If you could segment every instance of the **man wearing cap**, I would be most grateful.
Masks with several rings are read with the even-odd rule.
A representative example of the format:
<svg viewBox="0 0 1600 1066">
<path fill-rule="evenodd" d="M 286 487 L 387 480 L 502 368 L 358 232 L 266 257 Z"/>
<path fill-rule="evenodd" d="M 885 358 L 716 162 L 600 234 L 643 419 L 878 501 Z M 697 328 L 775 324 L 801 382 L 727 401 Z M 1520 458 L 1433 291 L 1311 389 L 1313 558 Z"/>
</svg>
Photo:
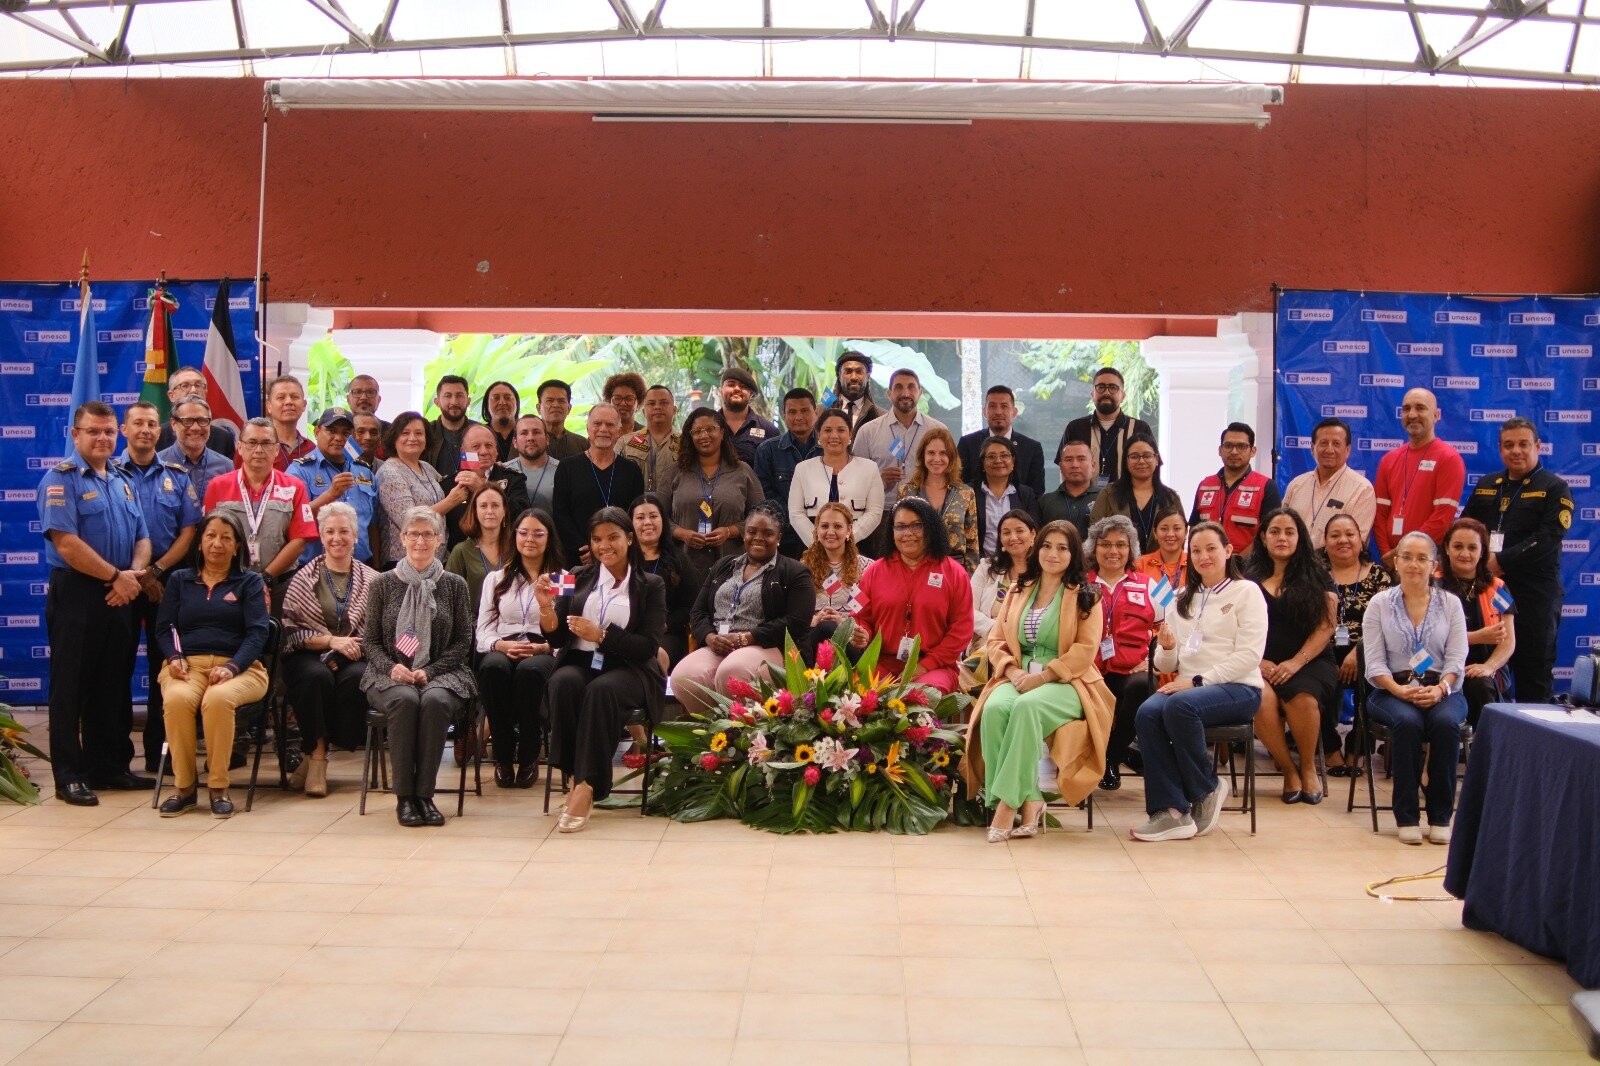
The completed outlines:
<svg viewBox="0 0 1600 1066">
<path fill-rule="evenodd" d="M 870 391 L 872 360 L 865 354 L 851 349 L 841 353 L 836 362 L 836 374 L 835 395 L 831 406 L 843 410 L 851 421 L 852 437 L 865 424 L 881 416 L 883 412 L 871 398 Z"/>
<path fill-rule="evenodd" d="M 370 564 L 373 556 L 371 534 L 377 509 L 377 497 L 373 470 L 364 458 L 351 460 L 344 449 L 354 427 L 354 416 L 347 409 L 332 407 L 323 411 L 315 424 L 317 450 L 292 462 L 286 473 L 304 484 L 314 520 L 327 504 L 339 501 L 352 505 L 357 515 L 357 540 L 354 552 L 355 559 Z M 308 538 L 299 558 L 299 565 L 303 565 L 322 553 L 320 538 Z"/>
<path fill-rule="evenodd" d="M 721 411 L 732 435 L 732 443 L 741 460 L 753 468 L 756 451 L 763 443 L 778 436 L 778 428 L 775 423 L 762 418 L 750 409 L 750 400 L 758 391 L 758 385 L 753 375 L 742 367 L 732 366 L 724 369 L 720 381 Z"/>
</svg>

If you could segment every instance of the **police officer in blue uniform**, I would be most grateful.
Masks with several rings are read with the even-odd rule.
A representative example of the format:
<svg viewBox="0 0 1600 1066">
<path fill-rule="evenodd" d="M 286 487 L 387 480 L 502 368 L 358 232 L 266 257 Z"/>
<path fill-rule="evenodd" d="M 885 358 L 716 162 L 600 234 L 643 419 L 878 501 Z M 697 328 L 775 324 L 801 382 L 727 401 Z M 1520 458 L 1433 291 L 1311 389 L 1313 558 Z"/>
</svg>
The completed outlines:
<svg viewBox="0 0 1600 1066">
<path fill-rule="evenodd" d="M 317 516 L 327 503 L 344 502 L 355 508 L 358 521 L 358 534 L 354 554 L 356 559 L 370 564 L 372 560 L 371 528 L 377 508 L 377 495 L 373 469 L 364 458 L 353 459 L 346 453 L 346 445 L 354 426 L 353 416 L 347 409 L 332 407 L 323 411 L 315 425 L 317 449 L 292 462 L 285 472 L 305 484 L 313 516 Z M 298 562 L 301 566 L 322 553 L 322 546 L 318 540 L 309 538 Z"/>
<path fill-rule="evenodd" d="M 152 561 L 140 581 L 141 593 L 133 602 L 136 642 L 141 630 L 146 643 L 149 684 L 146 702 L 147 712 L 143 735 L 145 771 L 153 773 L 159 769 L 161 746 L 165 739 L 164 712 L 160 687 L 155 681 L 163 663 L 155 632 L 156 616 L 164 591 L 167 573 L 185 563 L 192 547 L 196 527 L 201 517 L 201 503 L 182 464 L 161 460 L 155 446 L 162 428 L 158 410 L 153 404 L 141 401 L 128 406 L 124 414 L 122 430 L 127 445 L 116 461 L 117 468 L 132 484 L 149 531 Z"/>
<path fill-rule="evenodd" d="M 79 807 L 99 805 L 93 788 L 138 789 L 153 786 L 153 781 L 130 773 L 132 704 L 130 686 L 136 649 L 132 602 L 140 593 L 140 579 L 150 561 L 151 539 L 132 484 L 110 461 L 119 435 L 115 413 L 106 403 L 90 401 L 75 409 L 71 434 L 76 453 L 47 471 L 38 488 L 38 506 L 50 573 L 45 609 L 52 652 L 49 712 L 51 759 L 58 797 Z"/>
</svg>

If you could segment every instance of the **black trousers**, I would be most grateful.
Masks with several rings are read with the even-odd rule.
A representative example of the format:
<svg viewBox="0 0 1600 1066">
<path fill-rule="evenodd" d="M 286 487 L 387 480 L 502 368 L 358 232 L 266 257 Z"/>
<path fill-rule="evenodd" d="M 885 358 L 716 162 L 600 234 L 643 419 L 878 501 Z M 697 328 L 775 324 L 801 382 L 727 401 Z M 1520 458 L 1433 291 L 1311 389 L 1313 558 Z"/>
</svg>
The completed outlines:
<svg viewBox="0 0 1600 1066">
<path fill-rule="evenodd" d="M 332 671 L 316 651 L 297 651 L 282 659 L 283 681 L 300 728 L 303 754 L 309 755 L 321 741 L 346 750 L 356 750 L 364 743 L 367 701 L 359 686 L 365 669 L 364 662 L 352 663 Z"/>
<path fill-rule="evenodd" d="M 1462 691 L 1468 706 L 1467 722 L 1475 729 L 1484 706 L 1499 699 L 1500 694 L 1493 677 L 1467 678 L 1462 682 Z"/>
<path fill-rule="evenodd" d="M 1560 586 L 1552 588 L 1528 588 L 1519 583 L 1515 587 L 1508 582 L 1508 588 L 1516 602 L 1515 625 L 1516 646 L 1509 662 L 1515 682 L 1517 701 L 1526 703 L 1549 702 L 1553 694 L 1552 674 L 1555 664 L 1557 636 L 1564 594 Z"/>
<path fill-rule="evenodd" d="M 380 693 L 372 693 L 372 701 L 384 711 L 387 721 L 387 739 L 391 761 L 392 791 L 398 797 L 430 798 L 434 795 L 448 728 L 464 703 L 461 697 L 441 685 L 431 683 L 422 689 L 412 685 L 395 685 Z"/>
<path fill-rule="evenodd" d="M 555 667 L 555 658 L 548 654 L 527 657 L 514 662 L 503 653 L 491 652 L 484 656 L 478 670 L 478 677 L 491 727 L 494 759 L 498 767 L 534 766 L 539 756 L 546 684 Z"/>
<path fill-rule="evenodd" d="M 585 665 L 570 663 L 558 667 L 548 681 L 546 703 L 551 722 L 552 762 L 576 784 L 589 783 L 597 801 L 610 795 L 613 780 L 612 757 L 632 713 L 646 705 L 642 682 L 634 671 L 622 665 L 597 673 Z"/>
<path fill-rule="evenodd" d="M 148 678 L 147 713 L 142 735 L 142 743 L 146 772 L 155 773 L 160 763 L 160 749 L 165 740 L 164 703 L 157 677 L 163 664 L 156 636 L 156 619 L 160 606 L 142 593 L 131 605 L 134 619 L 134 638 L 136 646 L 141 632 L 145 641 Z M 136 666 L 137 651 L 136 647 L 134 657 Z"/>
<path fill-rule="evenodd" d="M 52 771 L 57 789 L 74 782 L 90 783 L 128 770 L 133 757 L 131 679 L 136 653 L 136 632 L 133 606 L 111 607 L 105 603 L 107 588 L 100 582 L 75 570 L 52 568 L 46 598 L 46 624 L 52 650 L 50 693 L 48 711 Z"/>
<path fill-rule="evenodd" d="M 1142 671 L 1134 674 L 1104 674 L 1104 681 L 1115 697 L 1114 716 L 1106 753 L 1107 767 L 1116 767 L 1125 761 L 1136 735 L 1135 718 L 1138 709 L 1154 690 L 1149 673 Z"/>
</svg>

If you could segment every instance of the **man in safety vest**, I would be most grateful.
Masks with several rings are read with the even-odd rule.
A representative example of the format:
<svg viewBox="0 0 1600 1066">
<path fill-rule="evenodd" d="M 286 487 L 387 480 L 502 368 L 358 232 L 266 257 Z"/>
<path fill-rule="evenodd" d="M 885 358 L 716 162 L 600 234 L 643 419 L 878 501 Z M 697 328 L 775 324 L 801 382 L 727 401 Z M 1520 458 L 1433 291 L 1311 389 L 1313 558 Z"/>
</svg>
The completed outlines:
<svg viewBox="0 0 1600 1066">
<path fill-rule="evenodd" d="M 1222 524 L 1236 555 L 1248 551 L 1264 516 L 1281 505 L 1280 491 L 1269 478 L 1251 469 L 1251 463 L 1257 452 L 1253 427 L 1241 422 L 1232 422 L 1222 433 L 1218 452 L 1223 464 L 1218 472 L 1203 479 L 1197 488 L 1190 525 L 1203 520 Z"/>
</svg>

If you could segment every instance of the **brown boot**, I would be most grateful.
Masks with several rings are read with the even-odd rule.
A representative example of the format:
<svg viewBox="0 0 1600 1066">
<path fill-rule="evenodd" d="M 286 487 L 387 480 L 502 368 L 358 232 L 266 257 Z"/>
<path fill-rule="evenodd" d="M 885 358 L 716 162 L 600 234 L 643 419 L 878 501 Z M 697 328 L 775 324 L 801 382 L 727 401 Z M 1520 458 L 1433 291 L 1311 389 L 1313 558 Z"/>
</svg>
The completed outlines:
<svg viewBox="0 0 1600 1066">
<path fill-rule="evenodd" d="M 298 765 L 288 776 L 288 785 L 291 790 L 300 791 L 305 789 L 312 759 L 308 756 L 304 756 Z"/>
<path fill-rule="evenodd" d="M 329 761 L 325 758 L 308 758 L 305 762 L 310 768 L 305 781 L 305 794 L 309 797 L 317 798 L 326 797 L 328 793 L 327 768 Z"/>
</svg>

